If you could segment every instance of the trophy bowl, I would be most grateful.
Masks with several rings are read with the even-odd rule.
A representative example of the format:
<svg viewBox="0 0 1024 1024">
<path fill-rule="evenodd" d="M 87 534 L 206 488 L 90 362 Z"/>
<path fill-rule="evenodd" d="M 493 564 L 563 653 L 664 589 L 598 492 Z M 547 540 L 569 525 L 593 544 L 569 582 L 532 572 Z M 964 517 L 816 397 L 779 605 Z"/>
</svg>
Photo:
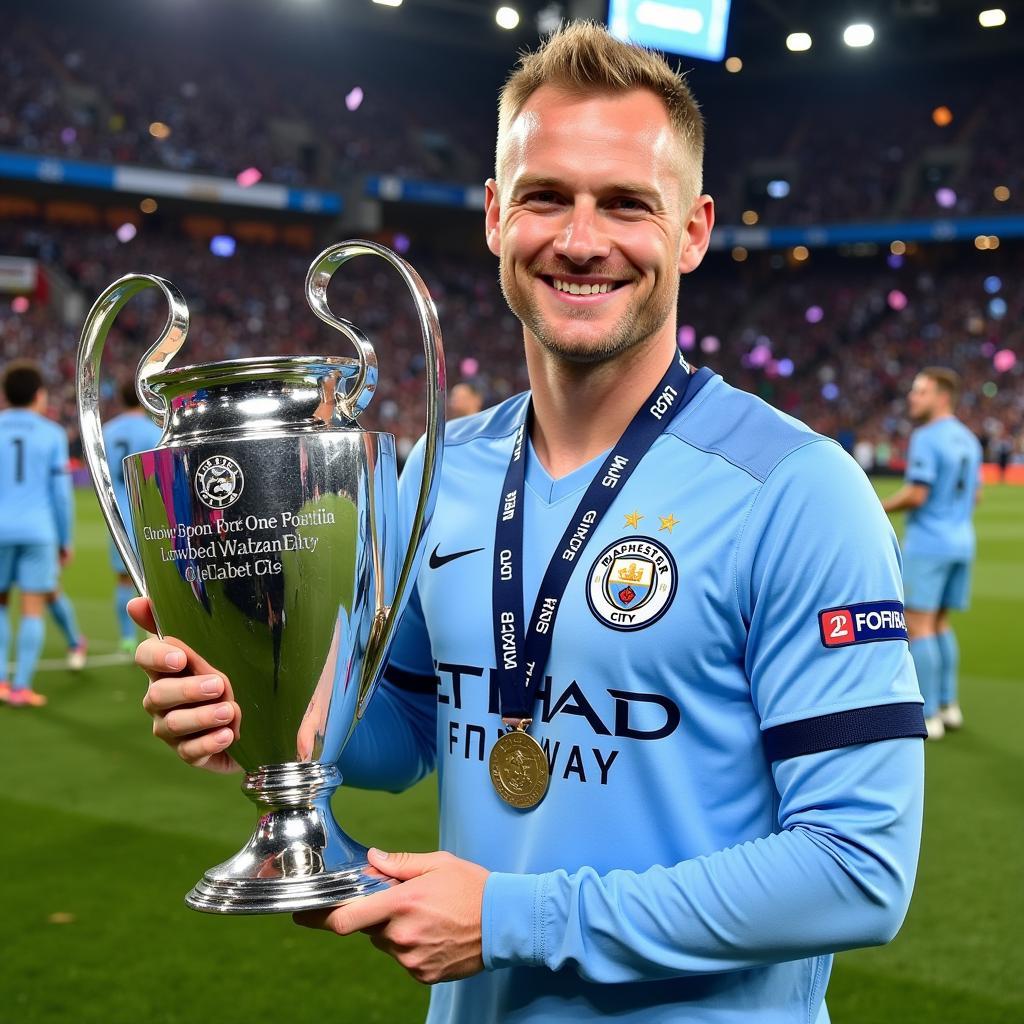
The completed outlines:
<svg viewBox="0 0 1024 1024">
<path fill-rule="evenodd" d="M 444 425 L 444 366 L 440 332 L 428 291 L 411 267 L 385 247 L 359 240 L 332 245 L 315 259 L 307 278 L 305 294 L 316 315 L 352 340 L 359 358 L 303 357 L 248 358 L 167 369 L 188 334 L 188 314 L 183 298 L 168 281 L 148 275 L 128 275 L 113 283 L 97 300 L 86 321 L 78 354 L 78 405 L 84 451 L 106 522 L 139 592 L 149 596 L 160 635 L 180 639 L 216 666 L 241 713 L 239 733 L 229 751 L 245 772 L 243 788 L 261 814 L 252 837 L 236 855 L 209 870 L 186 897 L 188 906 L 205 912 L 241 914 L 293 911 L 337 905 L 392 884 L 367 864 L 366 848 L 348 837 L 333 817 L 329 799 L 342 780 L 336 762 L 373 695 L 420 562 L 439 477 Z M 411 522 L 399 523 L 395 442 L 392 435 L 361 430 L 356 421 L 376 390 L 377 368 L 373 347 L 355 325 L 329 311 L 326 288 L 337 267 L 363 253 L 382 257 L 397 270 L 413 294 L 422 330 L 427 372 L 427 429 L 420 491 Z M 165 330 L 139 363 L 135 384 L 144 407 L 164 429 L 157 448 L 125 457 L 123 465 L 132 518 L 133 544 L 116 504 L 103 441 L 99 410 L 99 364 L 106 335 L 124 304 L 142 289 L 160 288 L 170 307 Z"/>
</svg>

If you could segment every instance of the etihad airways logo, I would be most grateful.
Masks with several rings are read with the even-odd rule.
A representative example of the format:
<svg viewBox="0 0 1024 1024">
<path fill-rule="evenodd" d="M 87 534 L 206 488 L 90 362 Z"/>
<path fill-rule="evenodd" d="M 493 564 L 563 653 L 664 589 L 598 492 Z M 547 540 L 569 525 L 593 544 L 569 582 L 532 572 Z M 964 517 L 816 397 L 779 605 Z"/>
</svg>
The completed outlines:
<svg viewBox="0 0 1024 1024">
<path fill-rule="evenodd" d="M 613 688 L 592 689 L 588 695 L 576 679 L 558 682 L 545 675 L 535 690 L 534 717 L 531 732 L 543 748 L 552 779 L 607 786 L 626 741 L 654 742 L 672 736 L 681 725 L 681 710 L 676 701 L 663 693 L 630 691 Z M 478 764 L 485 771 L 490 747 L 505 731 L 501 723 L 499 685 L 496 670 L 471 665 L 437 662 L 438 704 L 446 708 L 441 717 L 448 719 L 442 728 L 449 757 Z M 572 725 L 563 716 L 571 716 Z"/>
<path fill-rule="evenodd" d="M 576 679 L 566 684 L 557 682 L 545 674 L 535 689 L 535 725 L 547 725 L 562 714 L 585 720 L 595 736 L 614 737 L 646 741 L 663 739 L 675 732 L 681 721 L 680 707 L 670 696 L 655 692 L 637 692 L 614 688 L 602 688 L 588 697 Z M 500 720 L 500 690 L 496 671 L 473 665 L 439 662 L 436 667 L 439 682 L 438 703 L 460 712 L 468 705 L 480 709 L 481 688 L 486 688 L 487 713 Z"/>
</svg>

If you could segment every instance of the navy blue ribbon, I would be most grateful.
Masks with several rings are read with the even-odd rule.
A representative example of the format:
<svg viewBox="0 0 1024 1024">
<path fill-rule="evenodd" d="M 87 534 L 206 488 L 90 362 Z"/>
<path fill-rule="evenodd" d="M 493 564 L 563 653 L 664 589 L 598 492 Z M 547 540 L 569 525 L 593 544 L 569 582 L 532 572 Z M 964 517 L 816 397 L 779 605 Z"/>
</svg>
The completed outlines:
<svg viewBox="0 0 1024 1024">
<path fill-rule="evenodd" d="M 523 510 L 525 479 L 526 440 L 533 408 L 529 405 L 516 435 L 498 509 L 494 551 L 492 600 L 495 651 L 502 719 L 511 722 L 531 718 L 537 686 L 549 656 L 558 609 L 571 576 L 598 525 L 640 461 L 669 424 L 713 375 L 706 367 L 694 373 L 679 354 L 631 422 L 591 482 L 552 557 L 541 584 L 529 624 L 525 629 L 522 571 L 523 557 Z"/>
</svg>

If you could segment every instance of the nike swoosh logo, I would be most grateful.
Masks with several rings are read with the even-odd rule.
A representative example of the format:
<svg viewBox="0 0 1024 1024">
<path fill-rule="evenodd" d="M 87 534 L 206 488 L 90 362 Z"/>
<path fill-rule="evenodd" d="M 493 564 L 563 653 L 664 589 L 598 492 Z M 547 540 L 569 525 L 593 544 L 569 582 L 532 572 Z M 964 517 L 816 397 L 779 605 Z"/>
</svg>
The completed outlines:
<svg viewBox="0 0 1024 1024">
<path fill-rule="evenodd" d="M 461 557 L 482 551 L 484 548 L 478 548 L 455 552 L 447 555 L 439 555 L 438 552 L 439 545 L 436 545 L 429 557 L 429 565 L 431 569 L 437 569 L 450 562 Z"/>
</svg>

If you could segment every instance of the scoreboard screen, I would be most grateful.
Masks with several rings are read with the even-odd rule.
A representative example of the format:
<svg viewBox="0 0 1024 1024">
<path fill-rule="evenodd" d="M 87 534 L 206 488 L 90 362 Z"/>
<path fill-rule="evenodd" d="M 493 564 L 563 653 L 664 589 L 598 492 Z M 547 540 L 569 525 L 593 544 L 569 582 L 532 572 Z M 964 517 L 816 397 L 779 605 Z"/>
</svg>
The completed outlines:
<svg viewBox="0 0 1024 1024">
<path fill-rule="evenodd" d="M 629 42 L 680 55 L 718 61 L 724 57 L 731 0 L 610 0 L 608 23 L 612 35 Z"/>
</svg>

